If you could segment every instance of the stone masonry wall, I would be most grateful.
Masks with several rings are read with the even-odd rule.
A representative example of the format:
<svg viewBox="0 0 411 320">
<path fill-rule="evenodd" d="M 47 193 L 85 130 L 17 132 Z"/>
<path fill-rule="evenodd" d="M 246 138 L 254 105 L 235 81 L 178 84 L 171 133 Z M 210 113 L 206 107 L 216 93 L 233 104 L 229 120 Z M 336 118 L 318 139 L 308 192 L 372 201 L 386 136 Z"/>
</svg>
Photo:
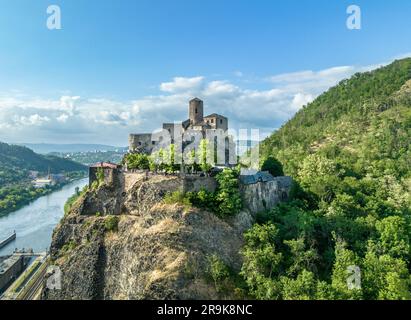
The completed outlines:
<svg viewBox="0 0 411 320">
<path fill-rule="evenodd" d="M 265 210 L 268 210 L 274 207 L 279 203 L 285 201 L 289 199 L 292 183 L 291 177 L 278 177 L 274 179 L 276 180 L 265 182 L 259 182 L 254 184 L 244 185 L 240 185 L 240 189 L 243 197 L 244 205 L 251 213 L 256 214 Z"/>
</svg>

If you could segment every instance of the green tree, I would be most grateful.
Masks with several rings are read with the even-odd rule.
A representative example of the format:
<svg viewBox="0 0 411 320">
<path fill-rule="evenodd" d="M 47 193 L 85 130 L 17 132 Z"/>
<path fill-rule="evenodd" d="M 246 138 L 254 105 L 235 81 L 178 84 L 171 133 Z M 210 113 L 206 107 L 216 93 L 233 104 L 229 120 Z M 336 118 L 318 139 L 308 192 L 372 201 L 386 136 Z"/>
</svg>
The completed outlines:
<svg viewBox="0 0 411 320">
<path fill-rule="evenodd" d="M 126 155 L 125 160 L 128 168 L 131 169 L 147 170 L 150 169 L 150 164 L 148 155 L 144 154 L 137 153 L 135 154 L 130 154 Z"/>
<path fill-rule="evenodd" d="M 223 172 L 219 173 L 216 178 L 218 183 L 217 193 L 215 198 L 217 203 L 217 213 L 221 216 L 227 216 L 234 215 L 240 212 L 242 208 L 242 200 L 241 195 L 239 190 L 238 173 L 236 170 L 224 169 Z"/>
<path fill-rule="evenodd" d="M 210 145 L 208 140 L 203 138 L 200 142 L 199 151 L 199 156 L 200 160 L 199 163 L 202 171 L 205 172 L 209 172 L 213 166 L 214 164 L 212 160 L 213 159 L 212 154 L 212 150 L 210 150 Z"/>
<path fill-rule="evenodd" d="M 376 228 L 379 234 L 379 243 L 383 254 L 388 254 L 396 258 L 404 258 L 409 259 L 410 251 L 410 247 L 409 226 L 405 219 L 401 217 L 397 216 L 390 216 L 376 223 Z"/>
<path fill-rule="evenodd" d="M 279 161 L 275 158 L 271 156 L 264 161 L 261 167 L 262 172 L 263 171 L 267 171 L 275 177 L 280 176 L 284 176 L 283 167 L 280 161 Z"/>
<path fill-rule="evenodd" d="M 226 278 L 227 279 L 230 275 L 228 267 L 224 264 L 224 262 L 215 254 L 208 257 L 208 272 L 212 278 L 217 292 L 221 290 L 222 286 L 222 284 Z"/>
<path fill-rule="evenodd" d="M 118 230 L 119 218 L 118 216 L 110 215 L 106 217 L 104 222 L 104 226 L 106 230 L 107 231 L 111 231 L 115 232 Z"/>
<path fill-rule="evenodd" d="M 400 259 L 393 258 L 392 256 L 386 255 L 379 256 L 370 250 L 364 259 L 364 274 L 363 278 L 364 290 L 366 298 L 369 299 L 410 300 L 411 296 L 410 292 L 411 288 L 410 274 L 406 262 Z"/>
<path fill-rule="evenodd" d="M 335 251 L 335 260 L 333 269 L 332 274 L 332 287 L 336 294 L 337 299 L 341 299 L 345 300 L 352 299 L 362 299 L 361 274 L 357 274 L 359 282 L 358 284 L 354 283 L 354 285 L 359 285 L 359 287 L 350 287 L 349 284 L 350 280 L 349 277 L 354 275 L 350 269 L 354 270 L 360 268 L 360 260 L 358 256 L 352 251 L 345 248 L 345 243 L 337 240 Z"/>
<path fill-rule="evenodd" d="M 248 231 L 244 234 L 245 244 L 242 250 L 242 254 L 244 262 L 242 267 L 241 274 L 244 278 L 251 294 L 258 299 L 266 300 L 267 299 L 279 299 L 281 296 L 281 283 L 276 278 L 279 274 L 279 270 L 282 259 L 282 254 L 276 251 L 275 243 L 278 231 L 275 225 L 271 223 L 263 225 L 255 225 Z"/>
<path fill-rule="evenodd" d="M 302 166 L 298 174 L 301 184 L 304 188 L 318 196 L 322 201 L 330 202 L 335 195 L 335 191 L 338 187 L 340 180 L 337 178 L 340 173 L 335 162 L 319 155 L 314 154 L 305 158 L 302 164 Z"/>
<path fill-rule="evenodd" d="M 284 300 L 310 300 L 315 299 L 316 295 L 317 285 L 317 281 L 314 274 L 306 270 L 302 270 L 302 272 L 298 275 L 296 279 L 291 279 L 287 277 L 281 277 L 282 289 L 282 295 Z"/>
<path fill-rule="evenodd" d="M 292 276 L 297 275 L 304 271 L 316 271 L 316 264 L 319 259 L 317 251 L 313 248 L 306 248 L 304 237 L 296 240 L 284 240 L 284 244 L 285 244 L 289 247 L 291 252 L 289 260 L 290 260 L 290 265 L 288 268 L 288 275 Z"/>
</svg>

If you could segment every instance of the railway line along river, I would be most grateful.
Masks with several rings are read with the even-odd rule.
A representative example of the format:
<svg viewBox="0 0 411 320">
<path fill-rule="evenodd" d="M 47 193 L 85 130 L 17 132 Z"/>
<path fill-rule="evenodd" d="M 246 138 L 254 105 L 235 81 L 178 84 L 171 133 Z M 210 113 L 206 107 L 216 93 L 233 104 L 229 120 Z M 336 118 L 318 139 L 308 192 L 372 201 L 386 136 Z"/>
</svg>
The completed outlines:
<svg viewBox="0 0 411 320">
<path fill-rule="evenodd" d="M 16 240 L 12 242 L 0 249 L 0 256 L 8 255 L 12 253 L 16 248 L 21 249 L 32 249 L 36 252 L 45 252 L 49 248 L 51 241 L 52 233 L 55 227 L 64 215 L 64 205 L 68 198 L 74 194 L 77 187 L 81 189 L 88 184 L 88 179 L 83 179 L 75 181 L 52 193 L 36 200 L 24 207 L 18 210 L 0 218 L 0 241 L 6 238 L 16 231 L 17 236 Z"/>
</svg>

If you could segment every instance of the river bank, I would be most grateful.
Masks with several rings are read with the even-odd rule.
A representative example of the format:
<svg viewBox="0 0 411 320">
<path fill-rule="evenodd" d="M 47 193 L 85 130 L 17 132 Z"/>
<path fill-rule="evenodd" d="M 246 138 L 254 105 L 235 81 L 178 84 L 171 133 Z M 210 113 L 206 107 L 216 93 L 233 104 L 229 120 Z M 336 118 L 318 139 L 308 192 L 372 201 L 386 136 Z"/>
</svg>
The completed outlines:
<svg viewBox="0 0 411 320">
<path fill-rule="evenodd" d="M 84 172 L 83 174 L 74 178 L 74 177 L 63 183 L 58 184 L 40 188 L 36 188 L 32 185 L 32 181 L 30 180 L 23 182 L 18 183 L 4 187 L 0 187 L 0 217 L 4 216 L 20 209 L 41 197 L 52 193 L 62 188 L 66 185 L 73 183 L 74 181 L 83 179 L 86 175 Z"/>
<path fill-rule="evenodd" d="M 17 239 L 0 250 L 0 256 L 6 255 L 12 253 L 15 248 L 22 249 L 26 249 L 31 248 L 35 251 L 46 251 L 50 245 L 52 232 L 61 219 L 64 215 L 64 204 L 75 192 L 77 188 L 81 189 L 88 184 L 88 179 L 84 178 L 70 183 L 51 193 L 41 197 L 25 206 L 7 215 L 0 217 L 0 239 L 7 237 L 15 230 L 17 234 Z"/>
</svg>

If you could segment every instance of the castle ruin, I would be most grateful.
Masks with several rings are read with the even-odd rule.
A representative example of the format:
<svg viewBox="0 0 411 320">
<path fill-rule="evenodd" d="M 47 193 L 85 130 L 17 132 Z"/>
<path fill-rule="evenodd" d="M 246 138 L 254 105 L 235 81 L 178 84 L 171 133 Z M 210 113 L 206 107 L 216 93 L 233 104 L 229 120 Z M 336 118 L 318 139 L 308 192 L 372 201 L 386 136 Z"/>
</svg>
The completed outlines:
<svg viewBox="0 0 411 320">
<path fill-rule="evenodd" d="M 228 153 L 233 152 L 235 157 L 235 145 L 232 138 L 227 134 L 228 126 L 228 118 L 224 116 L 214 113 L 204 117 L 204 104 L 202 100 L 195 98 L 189 101 L 188 119 L 182 122 L 170 123 L 163 123 L 162 130 L 154 133 L 129 134 L 129 151 L 135 153 L 151 154 L 152 152 L 161 148 L 166 149 L 169 144 L 182 143 L 182 151 L 189 145 L 198 142 L 202 139 L 210 140 L 214 144 L 221 144 L 220 148 L 224 149 L 225 162 L 219 164 L 226 164 L 229 162 L 227 158 L 233 156 Z"/>
</svg>

